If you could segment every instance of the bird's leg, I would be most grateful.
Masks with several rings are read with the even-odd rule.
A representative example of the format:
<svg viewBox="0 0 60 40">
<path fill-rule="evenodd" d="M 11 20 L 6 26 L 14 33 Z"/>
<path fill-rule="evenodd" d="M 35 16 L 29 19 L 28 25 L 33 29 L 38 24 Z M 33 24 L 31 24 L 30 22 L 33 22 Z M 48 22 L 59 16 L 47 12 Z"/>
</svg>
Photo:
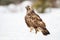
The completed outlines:
<svg viewBox="0 0 60 40">
<path fill-rule="evenodd" d="M 36 27 L 35 30 L 36 35 L 38 30 Z"/>
<path fill-rule="evenodd" d="M 33 29 L 33 27 L 30 27 L 30 33 Z"/>
<path fill-rule="evenodd" d="M 37 30 L 35 32 L 37 35 Z"/>
</svg>

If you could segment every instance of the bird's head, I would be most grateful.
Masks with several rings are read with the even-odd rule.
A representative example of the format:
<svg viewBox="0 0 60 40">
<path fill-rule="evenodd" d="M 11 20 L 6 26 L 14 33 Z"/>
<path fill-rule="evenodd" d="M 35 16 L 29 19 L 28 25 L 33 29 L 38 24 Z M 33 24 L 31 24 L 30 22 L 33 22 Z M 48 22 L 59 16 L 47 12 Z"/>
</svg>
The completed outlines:
<svg viewBox="0 0 60 40">
<path fill-rule="evenodd" d="M 31 6 L 27 6 L 25 7 L 28 13 L 30 13 L 34 11 L 32 7 Z"/>
<path fill-rule="evenodd" d="M 31 7 L 29 5 L 25 7 L 27 11 L 31 9 Z"/>
</svg>

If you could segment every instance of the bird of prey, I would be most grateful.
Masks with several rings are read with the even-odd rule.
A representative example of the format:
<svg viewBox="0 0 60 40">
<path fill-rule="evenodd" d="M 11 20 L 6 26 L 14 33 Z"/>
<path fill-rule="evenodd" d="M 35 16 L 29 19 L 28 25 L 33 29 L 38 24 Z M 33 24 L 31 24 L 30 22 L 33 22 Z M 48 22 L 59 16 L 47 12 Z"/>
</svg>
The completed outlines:
<svg viewBox="0 0 60 40">
<path fill-rule="evenodd" d="M 51 33 L 47 30 L 47 29 L 45 24 L 41 18 L 39 17 L 40 16 L 36 14 L 31 6 L 26 6 L 27 13 L 25 17 L 25 21 L 27 25 L 30 29 L 30 33 L 33 29 L 35 29 L 35 33 L 36 33 L 40 31 L 41 31 L 43 35 L 47 35 Z"/>
</svg>

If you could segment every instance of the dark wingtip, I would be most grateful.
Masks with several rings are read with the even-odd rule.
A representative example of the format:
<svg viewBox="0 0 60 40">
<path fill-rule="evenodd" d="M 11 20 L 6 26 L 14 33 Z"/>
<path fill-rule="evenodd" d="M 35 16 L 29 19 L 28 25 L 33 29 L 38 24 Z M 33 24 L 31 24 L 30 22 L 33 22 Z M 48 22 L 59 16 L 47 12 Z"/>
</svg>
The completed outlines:
<svg viewBox="0 0 60 40">
<path fill-rule="evenodd" d="M 46 36 L 50 34 L 49 32 L 46 33 L 42 35 L 45 35 Z"/>
<path fill-rule="evenodd" d="M 45 31 L 42 31 L 43 35 L 45 35 L 45 36 L 50 34 L 51 33 L 47 30 L 43 30 Z"/>
</svg>

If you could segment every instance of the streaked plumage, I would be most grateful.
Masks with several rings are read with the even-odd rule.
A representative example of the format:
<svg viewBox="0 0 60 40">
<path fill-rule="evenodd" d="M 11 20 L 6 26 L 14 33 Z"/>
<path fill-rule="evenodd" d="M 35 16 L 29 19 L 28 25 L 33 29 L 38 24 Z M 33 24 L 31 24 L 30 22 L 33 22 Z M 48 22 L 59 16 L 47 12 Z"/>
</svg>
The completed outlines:
<svg viewBox="0 0 60 40">
<path fill-rule="evenodd" d="M 46 25 L 45 24 L 39 16 L 39 15 L 36 14 L 33 9 L 29 6 L 26 7 L 27 13 L 25 17 L 25 21 L 27 25 L 30 29 L 31 32 L 33 28 L 34 30 L 35 28 L 36 33 L 39 31 L 41 31 L 43 34 L 44 35 L 50 34 L 48 30 L 46 29 Z"/>
</svg>

